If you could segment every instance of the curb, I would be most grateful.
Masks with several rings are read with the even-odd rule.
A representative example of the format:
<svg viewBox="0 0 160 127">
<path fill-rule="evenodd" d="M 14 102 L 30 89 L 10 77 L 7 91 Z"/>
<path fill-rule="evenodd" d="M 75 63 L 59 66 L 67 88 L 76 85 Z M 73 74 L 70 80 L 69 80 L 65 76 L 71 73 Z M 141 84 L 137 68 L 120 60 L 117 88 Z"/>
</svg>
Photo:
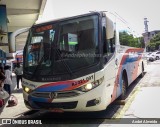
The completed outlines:
<svg viewBox="0 0 160 127">
<path fill-rule="evenodd" d="M 118 110 L 116 114 L 113 114 L 115 115 L 111 118 L 122 118 L 123 117 L 125 113 L 128 109 L 135 98 L 137 94 L 140 90 L 140 86 L 137 86 L 129 96 L 127 99 L 129 99 L 124 102 L 126 102 L 123 108 L 119 111 Z"/>
</svg>

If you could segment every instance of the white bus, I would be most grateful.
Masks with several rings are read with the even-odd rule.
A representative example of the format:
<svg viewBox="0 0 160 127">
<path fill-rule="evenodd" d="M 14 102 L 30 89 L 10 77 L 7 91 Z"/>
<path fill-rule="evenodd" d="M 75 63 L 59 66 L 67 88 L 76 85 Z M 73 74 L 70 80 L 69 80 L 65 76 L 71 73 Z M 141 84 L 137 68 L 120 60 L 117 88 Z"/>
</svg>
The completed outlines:
<svg viewBox="0 0 160 127">
<path fill-rule="evenodd" d="M 56 20 L 34 25 L 30 28 L 23 29 L 16 32 L 12 35 L 12 44 L 15 40 L 15 37 L 20 33 L 29 30 L 28 37 L 24 48 L 23 59 L 23 83 L 22 81 L 24 101 L 26 106 L 31 109 L 41 110 L 62 111 L 98 111 L 103 110 L 118 97 L 125 98 L 127 88 L 139 75 L 143 76 L 144 70 L 144 62 L 142 56 L 144 50 L 141 43 L 134 33 L 122 19 L 118 16 L 108 12 L 94 12 L 90 13 L 67 18 Z"/>
</svg>

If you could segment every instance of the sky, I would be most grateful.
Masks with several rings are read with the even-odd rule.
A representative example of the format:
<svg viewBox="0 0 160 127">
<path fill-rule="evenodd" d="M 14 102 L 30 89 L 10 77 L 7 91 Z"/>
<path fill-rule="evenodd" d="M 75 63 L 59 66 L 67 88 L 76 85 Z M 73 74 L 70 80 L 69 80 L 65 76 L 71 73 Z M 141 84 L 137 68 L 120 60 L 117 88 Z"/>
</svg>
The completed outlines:
<svg viewBox="0 0 160 127">
<path fill-rule="evenodd" d="M 48 20 L 60 18 L 77 15 L 80 14 L 88 13 L 90 11 L 107 11 L 107 10 L 118 13 L 122 18 L 126 20 L 131 27 L 138 33 L 144 33 L 144 18 L 147 18 L 149 22 L 148 23 L 148 27 L 149 31 L 158 30 L 160 30 L 160 13 L 159 15 L 160 9 L 160 0 L 47 0 L 46 6 L 44 10 L 44 12 L 42 16 L 42 20 Z"/>
</svg>

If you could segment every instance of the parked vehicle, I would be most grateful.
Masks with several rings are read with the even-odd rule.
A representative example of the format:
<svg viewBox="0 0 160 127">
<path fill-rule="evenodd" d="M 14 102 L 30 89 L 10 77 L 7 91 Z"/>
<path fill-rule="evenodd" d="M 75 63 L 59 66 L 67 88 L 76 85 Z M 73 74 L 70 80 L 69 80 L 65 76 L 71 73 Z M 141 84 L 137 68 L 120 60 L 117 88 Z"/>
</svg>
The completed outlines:
<svg viewBox="0 0 160 127">
<path fill-rule="evenodd" d="M 146 57 L 148 61 L 152 61 L 156 60 L 156 58 L 153 54 L 153 52 L 148 52 L 150 53 L 146 53 L 145 57 Z"/>
<path fill-rule="evenodd" d="M 154 52 L 153 51 L 152 56 L 154 56 L 156 60 L 160 59 L 160 51 L 156 51 L 158 52 Z"/>
</svg>

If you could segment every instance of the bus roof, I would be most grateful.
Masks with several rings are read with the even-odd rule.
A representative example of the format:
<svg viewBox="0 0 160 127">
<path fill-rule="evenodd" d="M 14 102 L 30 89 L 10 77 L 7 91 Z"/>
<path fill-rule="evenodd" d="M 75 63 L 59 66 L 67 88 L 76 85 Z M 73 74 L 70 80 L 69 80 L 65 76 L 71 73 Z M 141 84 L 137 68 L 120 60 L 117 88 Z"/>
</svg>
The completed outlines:
<svg viewBox="0 0 160 127">
<path fill-rule="evenodd" d="M 67 17 L 63 17 L 63 18 L 56 19 L 45 21 L 43 23 L 43 21 L 33 25 L 34 26 L 32 27 L 37 26 L 50 23 L 52 22 L 56 22 L 68 20 L 75 18 L 78 18 L 84 16 L 88 16 L 96 14 L 99 15 L 103 13 L 101 12 L 89 12 L 91 13 L 87 13 L 79 15 Z"/>
</svg>

